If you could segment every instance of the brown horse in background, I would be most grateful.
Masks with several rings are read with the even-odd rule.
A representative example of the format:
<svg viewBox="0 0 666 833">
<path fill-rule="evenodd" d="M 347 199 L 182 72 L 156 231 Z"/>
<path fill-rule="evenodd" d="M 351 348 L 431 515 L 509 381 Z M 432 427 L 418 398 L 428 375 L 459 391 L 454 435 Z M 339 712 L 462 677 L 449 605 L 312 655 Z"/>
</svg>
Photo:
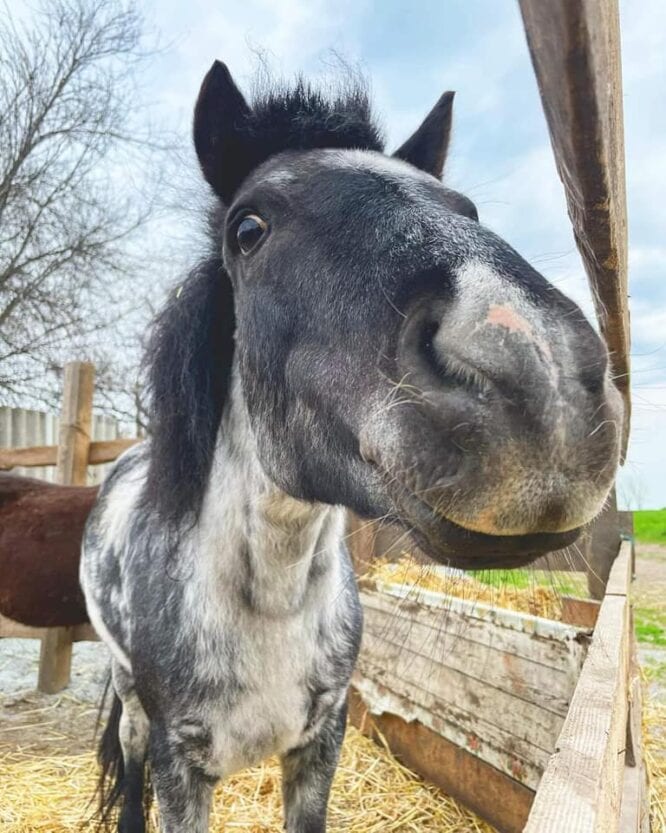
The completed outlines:
<svg viewBox="0 0 666 833">
<path fill-rule="evenodd" d="M 96 496 L 98 487 L 78 487 L 57 485 L 36 479 L 0 473 L 0 614 L 23 624 L 38 627 L 70 626 L 89 622 L 78 577 L 81 543 L 85 522 Z"/>
</svg>

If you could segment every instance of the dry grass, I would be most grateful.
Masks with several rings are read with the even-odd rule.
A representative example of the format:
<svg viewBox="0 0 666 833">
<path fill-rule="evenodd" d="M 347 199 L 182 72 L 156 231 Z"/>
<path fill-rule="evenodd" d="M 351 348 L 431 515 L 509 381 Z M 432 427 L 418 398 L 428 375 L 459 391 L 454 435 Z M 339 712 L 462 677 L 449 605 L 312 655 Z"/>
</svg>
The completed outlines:
<svg viewBox="0 0 666 833">
<path fill-rule="evenodd" d="M 651 824 L 653 833 L 663 833 L 666 829 L 666 703 L 645 698 L 643 704 L 643 733 L 645 762 L 648 774 Z"/>
<path fill-rule="evenodd" d="M 351 833 L 492 833 L 492 828 L 433 787 L 426 784 L 398 763 L 386 748 L 381 748 L 350 726 L 335 781 L 329 810 L 330 830 Z M 4 833 L 86 833 L 95 829 L 85 804 L 94 790 L 97 768 L 92 754 L 41 756 L 15 749 L 0 755 L 0 830 Z M 242 831 L 246 833 L 275 833 L 282 830 L 282 808 L 278 761 L 271 760 L 260 766 L 231 777 L 218 788 L 211 821 L 211 833 Z M 153 817 L 151 832 L 157 829 Z"/>
<path fill-rule="evenodd" d="M 349 726 L 330 804 L 330 830 L 348 833 L 480 833 L 492 833 L 493 829 L 440 791 L 424 782 L 397 762 L 386 748 L 381 748 Z M 19 745 L 0 753 L 0 830 L 4 833 L 91 833 L 95 828 L 88 803 L 95 787 L 97 767 L 93 754 L 36 754 L 33 748 L 22 749 Z M 218 788 L 211 821 L 211 832 L 277 833 L 283 829 L 279 766 L 272 760 L 230 778 Z M 645 700 L 643 722 L 646 763 L 649 777 L 652 830 L 666 831 L 666 704 Z M 149 833 L 157 831 L 154 815 Z"/>
<path fill-rule="evenodd" d="M 497 586 L 483 583 L 468 574 L 445 573 L 435 567 L 416 561 L 412 556 L 405 554 L 396 562 L 378 558 L 364 578 L 367 581 L 401 584 L 407 587 L 431 590 L 470 601 L 479 602 L 541 617 L 560 620 L 562 611 L 562 596 L 556 586 L 541 586 L 536 584 L 523 587 L 510 584 Z"/>
</svg>

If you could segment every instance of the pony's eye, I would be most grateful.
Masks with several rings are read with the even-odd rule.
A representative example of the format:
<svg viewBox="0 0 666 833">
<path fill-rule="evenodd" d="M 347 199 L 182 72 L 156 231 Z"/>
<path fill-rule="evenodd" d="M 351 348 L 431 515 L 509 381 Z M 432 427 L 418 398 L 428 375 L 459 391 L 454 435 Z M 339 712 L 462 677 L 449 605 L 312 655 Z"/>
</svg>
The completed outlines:
<svg viewBox="0 0 666 833">
<path fill-rule="evenodd" d="M 236 232 L 236 237 L 239 248 L 242 253 L 246 255 L 252 251 L 264 235 L 267 229 L 267 224 L 263 219 L 253 214 L 245 216 L 238 226 Z"/>
</svg>

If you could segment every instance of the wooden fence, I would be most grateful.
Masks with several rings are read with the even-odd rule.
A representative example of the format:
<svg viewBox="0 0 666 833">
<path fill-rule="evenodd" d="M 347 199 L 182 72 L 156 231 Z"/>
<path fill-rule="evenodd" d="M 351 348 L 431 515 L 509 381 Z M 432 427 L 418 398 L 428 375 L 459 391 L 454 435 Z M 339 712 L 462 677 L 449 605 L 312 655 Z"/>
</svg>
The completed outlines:
<svg viewBox="0 0 666 833">
<path fill-rule="evenodd" d="M 59 418 L 57 414 L 5 406 L 0 408 L 0 448 L 54 447 L 58 445 Z M 114 440 L 121 435 L 122 428 L 119 422 L 113 418 L 93 413 L 91 421 L 91 439 L 95 441 Z M 55 459 L 53 464 L 38 466 L 18 466 L 12 469 L 13 473 L 45 480 L 49 482 L 56 482 Z M 101 483 L 110 464 L 88 466 L 86 485 L 95 485 Z"/>
<path fill-rule="evenodd" d="M 118 438 L 119 427 L 117 423 L 102 417 L 95 418 L 92 413 L 94 382 L 94 365 L 83 362 L 73 362 L 66 365 L 61 413 L 56 426 L 54 417 L 35 412 L 4 408 L 4 433 L 0 434 L 0 446 L 9 443 L 20 446 L 0 451 L 0 468 L 34 476 L 39 475 L 62 485 L 93 485 L 103 479 L 105 466 L 138 440 Z M 68 685 L 71 673 L 72 643 L 82 639 L 96 639 L 94 632 L 90 626 L 45 628 L 33 628 L 0 617 L 0 637 L 39 638 L 41 642 L 38 689 L 47 693 L 55 693 Z M 29 438 L 45 444 L 27 445 Z M 93 441 L 93 431 L 103 437 Z M 47 444 L 53 441 L 57 436 L 57 444 Z"/>
</svg>

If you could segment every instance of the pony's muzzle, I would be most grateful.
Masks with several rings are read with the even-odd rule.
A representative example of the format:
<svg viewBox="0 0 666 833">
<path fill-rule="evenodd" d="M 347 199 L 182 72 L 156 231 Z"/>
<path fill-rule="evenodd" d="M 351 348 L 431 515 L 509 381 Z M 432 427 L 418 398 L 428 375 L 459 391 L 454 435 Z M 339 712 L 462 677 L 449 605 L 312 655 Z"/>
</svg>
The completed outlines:
<svg viewBox="0 0 666 833">
<path fill-rule="evenodd" d="M 521 535 L 572 530 L 590 521 L 602 508 L 613 481 L 618 460 L 622 418 L 621 397 L 609 378 L 606 349 L 591 328 L 581 334 L 563 322 L 540 326 L 536 313 L 532 318 L 506 301 L 466 311 L 449 303 L 444 314 L 438 315 L 437 305 L 423 306 L 404 320 L 397 353 L 398 372 L 405 395 L 414 397 L 411 415 L 402 407 L 390 432 L 402 437 L 391 445 L 409 450 L 411 466 L 401 462 L 382 467 L 392 470 L 438 473 L 436 478 L 412 475 L 427 503 L 463 528 L 491 535 Z M 454 471 L 439 475 L 439 453 L 448 463 L 450 447 L 458 450 L 462 457 Z M 404 457 L 400 450 L 393 457 Z"/>
</svg>

